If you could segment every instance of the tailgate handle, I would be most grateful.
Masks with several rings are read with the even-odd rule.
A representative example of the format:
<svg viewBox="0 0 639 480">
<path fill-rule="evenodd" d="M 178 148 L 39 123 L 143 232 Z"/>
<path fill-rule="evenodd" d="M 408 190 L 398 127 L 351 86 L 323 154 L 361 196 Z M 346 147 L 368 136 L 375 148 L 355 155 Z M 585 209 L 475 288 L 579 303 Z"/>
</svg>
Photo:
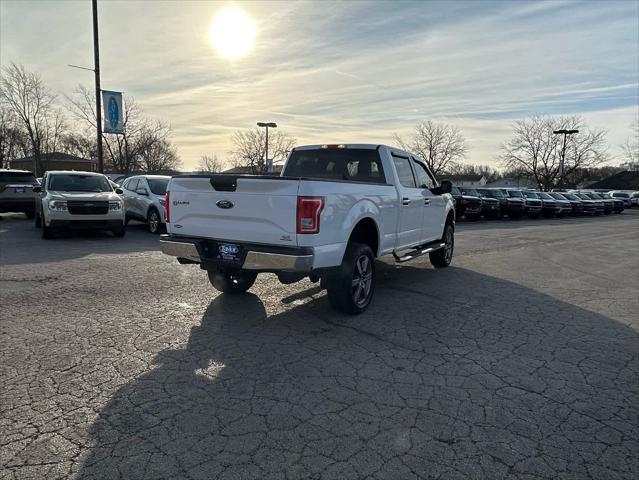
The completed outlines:
<svg viewBox="0 0 639 480">
<path fill-rule="evenodd" d="M 236 191 L 237 185 L 237 175 L 219 174 L 217 175 L 211 175 L 210 179 L 210 183 L 214 190 L 219 191 L 233 192 Z"/>
</svg>

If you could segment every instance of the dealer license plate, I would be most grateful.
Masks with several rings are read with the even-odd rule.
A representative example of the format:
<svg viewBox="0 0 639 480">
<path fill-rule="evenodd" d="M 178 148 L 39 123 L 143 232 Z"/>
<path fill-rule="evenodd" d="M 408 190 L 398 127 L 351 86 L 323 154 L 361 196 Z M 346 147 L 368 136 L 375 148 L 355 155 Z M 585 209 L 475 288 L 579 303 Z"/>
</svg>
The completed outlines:
<svg viewBox="0 0 639 480">
<path fill-rule="evenodd" d="M 218 249 L 219 257 L 225 260 L 238 261 L 239 259 L 240 250 L 241 250 L 239 245 L 227 243 L 223 243 L 218 245 Z"/>
</svg>

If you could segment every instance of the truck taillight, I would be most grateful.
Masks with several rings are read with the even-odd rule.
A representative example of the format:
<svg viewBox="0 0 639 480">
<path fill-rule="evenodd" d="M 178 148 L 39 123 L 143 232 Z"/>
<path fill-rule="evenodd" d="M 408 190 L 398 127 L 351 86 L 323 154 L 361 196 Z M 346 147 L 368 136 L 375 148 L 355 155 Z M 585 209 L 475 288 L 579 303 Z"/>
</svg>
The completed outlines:
<svg viewBox="0 0 639 480">
<path fill-rule="evenodd" d="M 324 205 L 324 197 L 310 196 L 297 196 L 297 234 L 317 234 L 320 230 L 320 215 Z"/>
<path fill-rule="evenodd" d="M 170 222 L 170 192 L 167 190 L 165 193 L 165 203 L 164 207 L 165 211 L 165 222 L 168 223 Z"/>
</svg>

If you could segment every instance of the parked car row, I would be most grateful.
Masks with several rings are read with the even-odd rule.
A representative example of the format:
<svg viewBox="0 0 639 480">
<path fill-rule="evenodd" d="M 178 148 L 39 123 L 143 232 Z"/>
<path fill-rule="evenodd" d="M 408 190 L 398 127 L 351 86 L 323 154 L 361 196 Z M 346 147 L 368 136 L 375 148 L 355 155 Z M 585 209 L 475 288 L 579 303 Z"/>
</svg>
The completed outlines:
<svg viewBox="0 0 639 480">
<path fill-rule="evenodd" d="M 632 203 L 634 193 L 639 199 L 639 192 L 612 192 L 605 193 L 575 190 L 556 192 L 543 192 L 535 190 L 514 188 L 468 188 L 453 186 L 452 195 L 455 201 L 457 217 L 472 221 L 482 218 L 489 220 L 505 218 L 518 219 L 523 217 L 534 218 L 542 217 L 546 218 L 585 215 L 591 215 L 595 216 L 605 214 L 620 213 L 626 208 L 637 205 Z M 619 193 L 626 193 L 620 197 Z"/>
<path fill-rule="evenodd" d="M 151 233 L 160 233 L 164 224 L 164 197 L 170 176 L 144 175 L 128 177 L 122 182 L 122 187 L 103 174 L 93 172 L 73 171 L 47 171 L 39 181 L 31 172 L 20 170 L 0 170 L 0 212 L 12 212 L 25 213 L 28 218 L 35 218 L 35 226 L 41 229 L 43 238 L 52 238 L 56 232 L 79 229 L 108 230 L 118 237 L 124 236 L 128 221 L 134 219 L 146 222 Z"/>
</svg>

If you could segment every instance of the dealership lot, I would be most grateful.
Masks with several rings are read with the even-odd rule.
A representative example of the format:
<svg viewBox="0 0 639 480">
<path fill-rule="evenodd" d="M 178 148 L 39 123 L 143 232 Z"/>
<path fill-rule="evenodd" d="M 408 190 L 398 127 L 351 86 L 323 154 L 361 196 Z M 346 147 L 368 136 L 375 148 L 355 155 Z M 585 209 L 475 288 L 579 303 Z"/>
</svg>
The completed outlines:
<svg viewBox="0 0 639 480">
<path fill-rule="evenodd" d="M 43 242 L 33 224 L 20 216 L 2 215 L 0 222 L 0 378 L 1 478 L 195 478 L 494 478 L 636 478 L 639 464 L 639 210 L 608 217 L 510 221 L 458 225 L 453 266 L 436 272 L 425 259 L 400 266 L 380 262 L 377 290 L 371 307 L 357 318 L 339 315 L 328 308 L 325 294 L 308 281 L 283 286 L 272 275 L 261 275 L 248 296 L 219 296 L 197 266 L 183 266 L 158 252 L 158 238 L 132 222 L 124 239 L 101 233 L 70 235 Z"/>
</svg>

